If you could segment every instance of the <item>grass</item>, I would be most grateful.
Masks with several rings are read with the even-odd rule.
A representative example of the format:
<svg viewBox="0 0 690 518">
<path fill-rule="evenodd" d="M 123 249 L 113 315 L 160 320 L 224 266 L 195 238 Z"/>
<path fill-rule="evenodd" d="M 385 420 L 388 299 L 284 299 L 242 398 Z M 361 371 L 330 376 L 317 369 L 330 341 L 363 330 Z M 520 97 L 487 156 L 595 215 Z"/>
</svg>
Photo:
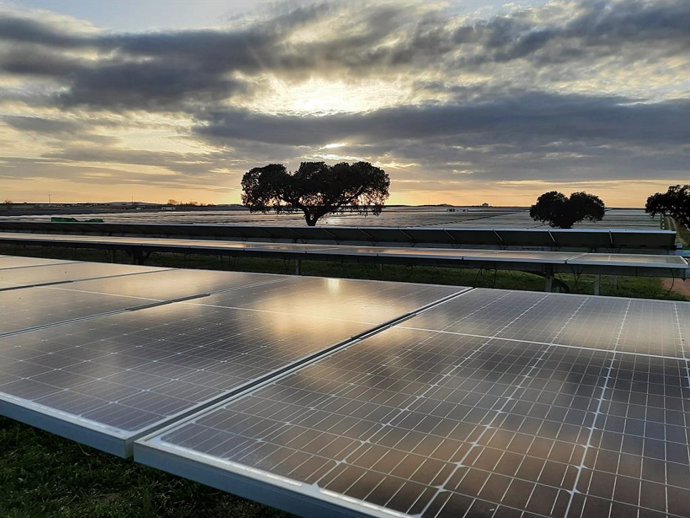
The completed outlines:
<svg viewBox="0 0 690 518">
<path fill-rule="evenodd" d="M 676 231 L 677 237 L 683 246 L 686 247 L 690 246 L 690 230 L 684 225 L 679 223 L 673 218 L 667 216 L 662 219 L 662 229 Z"/>
<path fill-rule="evenodd" d="M 288 516 L 275 510 L 201 485 L 114 457 L 4 418 L 0 420 L 0 518 L 45 517 L 68 518 L 84 517 L 103 518 L 196 517 L 200 518 L 231 517 L 280 517 Z M 302 261 L 303 273 L 310 275 L 388 280 L 542 291 L 545 281 L 537 276 L 520 272 L 484 272 L 476 270 L 422 267 L 386 266 L 332 262 Z M 292 273 L 295 265 L 281 260 L 261 259 L 222 259 L 206 256 L 181 256 L 170 254 L 153 254 L 147 264 L 159 266 L 200 268 L 278 273 Z M 601 276 L 601 294 L 656 299 L 684 299 L 663 289 L 659 279 Z M 125 254 L 112 255 L 101 251 L 2 246 L 0 253 L 80 260 L 129 262 Z M 559 275 L 574 293 L 593 293 L 594 276 Z"/>
<path fill-rule="evenodd" d="M 154 470 L 77 444 L 5 418 L 0 418 L 0 515 L 4 518 L 151 518 L 155 517 L 196 518 L 227 517 L 250 518 L 281 518 L 289 515 L 202 485 Z"/>
</svg>

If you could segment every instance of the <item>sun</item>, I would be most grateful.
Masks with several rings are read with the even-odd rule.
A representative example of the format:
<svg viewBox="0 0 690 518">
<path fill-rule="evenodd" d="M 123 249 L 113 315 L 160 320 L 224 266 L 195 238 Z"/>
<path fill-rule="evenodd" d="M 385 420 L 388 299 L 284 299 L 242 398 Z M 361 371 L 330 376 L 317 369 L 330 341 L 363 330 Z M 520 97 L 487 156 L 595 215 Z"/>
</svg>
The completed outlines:
<svg viewBox="0 0 690 518">
<path fill-rule="evenodd" d="M 358 113 L 371 111 L 395 105 L 404 101 L 405 95 L 403 89 L 397 88 L 389 82 L 369 81 L 358 83 L 349 83 L 340 80 L 330 81 L 314 78 L 299 82 L 283 81 L 272 77 L 267 83 L 267 88 L 250 103 L 250 108 L 264 113 L 321 116 L 343 113 Z"/>
</svg>

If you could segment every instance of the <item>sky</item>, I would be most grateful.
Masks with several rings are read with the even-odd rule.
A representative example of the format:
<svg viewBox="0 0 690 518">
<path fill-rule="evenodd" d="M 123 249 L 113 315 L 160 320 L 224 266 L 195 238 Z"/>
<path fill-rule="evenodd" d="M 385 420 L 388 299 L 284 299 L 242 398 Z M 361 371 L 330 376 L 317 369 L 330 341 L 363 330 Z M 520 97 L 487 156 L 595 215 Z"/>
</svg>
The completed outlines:
<svg viewBox="0 0 690 518">
<path fill-rule="evenodd" d="M 0 198 L 17 202 L 144 201 L 165 202 L 169 199 L 210 203 L 239 203 L 241 177 L 249 168 L 280 162 L 295 170 L 302 161 L 348 162 L 368 160 L 391 176 L 390 203 L 528 205 L 547 190 L 598 194 L 609 206 L 642 206 L 647 196 L 677 183 L 690 183 L 690 1 L 684 0 L 377 1 L 333 0 L 324 2 L 135 0 L 96 2 L 89 0 L 0 1 Z"/>
</svg>

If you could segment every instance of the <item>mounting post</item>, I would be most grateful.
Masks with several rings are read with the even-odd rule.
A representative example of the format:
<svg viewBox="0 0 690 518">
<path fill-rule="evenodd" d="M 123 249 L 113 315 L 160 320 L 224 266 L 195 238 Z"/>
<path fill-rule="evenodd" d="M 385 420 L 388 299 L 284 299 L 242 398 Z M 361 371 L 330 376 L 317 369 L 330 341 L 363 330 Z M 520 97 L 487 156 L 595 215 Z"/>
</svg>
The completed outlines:
<svg viewBox="0 0 690 518">
<path fill-rule="evenodd" d="M 594 295 L 600 295 L 600 280 L 601 276 L 600 274 L 596 274 L 595 276 L 594 283 Z"/>
</svg>

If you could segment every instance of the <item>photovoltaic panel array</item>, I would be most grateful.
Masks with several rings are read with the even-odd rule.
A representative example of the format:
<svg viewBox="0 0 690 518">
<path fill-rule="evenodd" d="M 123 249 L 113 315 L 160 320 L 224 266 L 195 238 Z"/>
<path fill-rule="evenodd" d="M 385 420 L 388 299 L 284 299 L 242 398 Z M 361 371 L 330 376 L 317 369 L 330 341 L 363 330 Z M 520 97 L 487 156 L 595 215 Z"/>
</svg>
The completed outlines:
<svg viewBox="0 0 690 518">
<path fill-rule="evenodd" d="M 306 516 L 346 515 L 450 517 L 471 516 L 626 516 L 686 516 L 690 505 L 690 466 L 687 427 L 690 417 L 687 351 L 689 304 L 491 290 L 471 290 L 417 316 L 200 413 L 136 443 L 135 460 Z"/>
<path fill-rule="evenodd" d="M 205 305 L 180 302 L 113 314 L 5 336 L 0 347 L 0 411 L 4 414 L 122 456 L 128 456 L 133 439 L 148 431 L 319 353 L 435 301 L 459 292 L 462 288 L 384 283 L 373 285 L 365 301 L 387 309 L 375 314 L 357 308 L 365 302 L 363 291 L 360 300 L 350 296 L 350 283 L 365 288 L 361 282 L 344 280 L 331 282 L 330 295 L 315 297 L 311 313 L 306 302 L 300 306 L 304 313 L 289 313 L 292 291 L 315 296 L 311 279 L 262 275 L 236 274 L 248 285 L 238 285 L 222 293 L 228 303 L 238 307 L 244 301 L 258 300 L 267 292 L 286 312 Z M 54 293 L 86 295 L 108 300 L 104 294 L 64 289 L 37 288 L 49 299 Z M 127 277 L 127 282 L 148 279 L 157 273 Z M 272 284 L 257 284 L 257 277 Z M 128 300 L 132 297 L 107 295 Z M 350 307 L 340 313 L 338 307 Z"/>
</svg>

